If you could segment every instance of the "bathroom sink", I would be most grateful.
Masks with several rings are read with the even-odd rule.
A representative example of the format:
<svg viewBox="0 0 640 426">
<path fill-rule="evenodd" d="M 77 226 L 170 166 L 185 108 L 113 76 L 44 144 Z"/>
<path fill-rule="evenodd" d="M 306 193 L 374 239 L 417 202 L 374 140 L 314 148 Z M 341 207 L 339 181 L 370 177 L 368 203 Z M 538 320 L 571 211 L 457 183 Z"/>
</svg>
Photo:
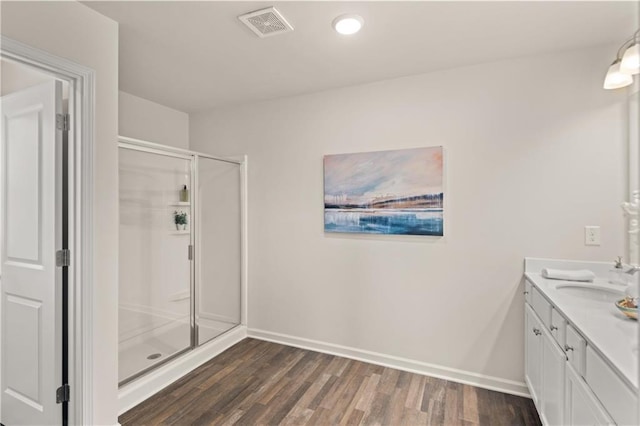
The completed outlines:
<svg viewBox="0 0 640 426">
<path fill-rule="evenodd" d="M 618 289 L 602 286 L 590 284 L 572 283 L 562 283 L 556 285 L 556 289 L 562 293 L 572 297 L 576 297 L 603 302 L 614 302 L 624 297 L 624 292 Z"/>
</svg>

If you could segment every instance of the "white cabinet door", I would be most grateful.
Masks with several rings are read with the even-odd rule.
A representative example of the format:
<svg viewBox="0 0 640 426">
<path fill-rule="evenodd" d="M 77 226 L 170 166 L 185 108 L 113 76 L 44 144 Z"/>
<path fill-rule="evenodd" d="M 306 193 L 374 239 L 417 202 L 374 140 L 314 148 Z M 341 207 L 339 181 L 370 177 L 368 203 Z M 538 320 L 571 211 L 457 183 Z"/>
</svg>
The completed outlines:
<svg viewBox="0 0 640 426">
<path fill-rule="evenodd" d="M 546 424 L 550 426 L 564 424 L 564 404 L 565 370 L 567 359 L 565 353 L 558 345 L 550 332 L 544 329 L 542 335 L 542 371 L 541 375 L 542 389 L 539 396 L 540 400 L 539 406 L 541 410 Z"/>
<path fill-rule="evenodd" d="M 566 368 L 565 397 L 565 408 L 564 406 L 565 417 L 564 424 L 577 426 L 596 425 L 612 425 L 614 423 L 581 376 L 576 371 L 571 365 L 567 363 Z"/>
<path fill-rule="evenodd" d="M 533 401 L 540 411 L 540 399 L 542 380 L 541 370 L 542 366 L 542 332 L 543 326 L 530 306 L 526 303 L 525 308 L 525 379 L 528 385 Z"/>
<path fill-rule="evenodd" d="M 607 361 L 590 346 L 586 346 L 586 355 L 585 359 L 586 373 L 583 377 L 588 384 L 592 392 L 605 408 L 613 420 L 620 425 L 636 425 L 640 424 L 638 416 L 638 395 L 636 390 L 629 387 L 611 367 Z"/>
<path fill-rule="evenodd" d="M 53 81 L 1 97 L 1 125 L 2 143 L 0 152 L 1 188 L 2 199 L 0 211 L 2 240 L 1 261 L 1 346 L 0 396 L 2 408 L 2 423 L 9 425 L 38 425 L 61 424 L 62 408 L 56 402 L 56 389 L 62 382 L 60 294 L 61 272 L 56 266 L 56 250 L 61 248 L 61 231 L 60 190 L 59 167 L 62 133 L 56 130 L 56 115 L 62 111 L 61 83 Z"/>
</svg>

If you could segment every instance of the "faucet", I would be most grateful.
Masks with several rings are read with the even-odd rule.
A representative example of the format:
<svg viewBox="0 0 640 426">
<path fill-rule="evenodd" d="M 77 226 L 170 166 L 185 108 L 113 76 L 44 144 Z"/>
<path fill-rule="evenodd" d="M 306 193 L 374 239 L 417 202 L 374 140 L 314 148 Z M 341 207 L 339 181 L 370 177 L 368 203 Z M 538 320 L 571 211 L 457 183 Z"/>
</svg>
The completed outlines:
<svg viewBox="0 0 640 426">
<path fill-rule="evenodd" d="M 634 275 L 636 272 L 640 271 L 640 266 L 631 266 L 631 268 L 624 272 L 630 275 Z"/>
</svg>

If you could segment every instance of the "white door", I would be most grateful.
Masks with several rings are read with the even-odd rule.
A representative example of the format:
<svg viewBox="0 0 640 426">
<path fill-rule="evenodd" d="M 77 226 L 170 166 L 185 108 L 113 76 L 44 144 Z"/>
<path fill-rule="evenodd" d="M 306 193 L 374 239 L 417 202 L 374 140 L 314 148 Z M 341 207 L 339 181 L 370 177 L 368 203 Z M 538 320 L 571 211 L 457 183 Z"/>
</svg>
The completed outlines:
<svg viewBox="0 0 640 426">
<path fill-rule="evenodd" d="M 541 388 L 542 348 L 541 344 L 542 325 L 534 312 L 528 304 L 525 304 L 525 381 L 527 382 L 531 396 L 537 408 L 540 409 L 540 394 Z"/>
<path fill-rule="evenodd" d="M 543 328 L 542 341 L 542 358 L 543 362 L 542 371 L 542 387 L 541 394 L 537 396 L 541 399 L 539 406 L 540 407 L 547 425 L 564 425 L 564 407 L 565 367 L 567 363 L 566 353 L 559 346 L 547 330 Z"/>
<path fill-rule="evenodd" d="M 61 82 L 53 81 L 0 98 L 2 143 L 0 152 L 1 190 L 0 228 L 2 237 L 1 258 L 1 375 L 0 379 L 2 424 L 8 425 L 37 425 L 60 424 L 62 420 L 62 406 L 56 403 L 56 390 L 62 383 L 62 339 L 60 307 L 61 269 L 56 267 L 56 250 L 61 248 L 61 166 L 62 132 L 56 129 L 56 115 L 62 112 Z"/>
<path fill-rule="evenodd" d="M 582 377 L 578 374 L 570 363 L 566 363 L 565 402 L 564 412 L 565 414 L 564 425 L 576 425 L 580 426 L 587 425 L 611 425 L 615 424 L 599 401 L 590 389 Z"/>
</svg>

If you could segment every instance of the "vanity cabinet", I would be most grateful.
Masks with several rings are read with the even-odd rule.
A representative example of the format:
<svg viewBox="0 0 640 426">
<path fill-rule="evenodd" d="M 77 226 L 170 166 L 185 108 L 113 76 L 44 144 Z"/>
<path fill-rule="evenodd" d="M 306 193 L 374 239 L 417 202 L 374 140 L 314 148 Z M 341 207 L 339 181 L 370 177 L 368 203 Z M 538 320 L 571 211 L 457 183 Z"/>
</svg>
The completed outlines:
<svg viewBox="0 0 640 426">
<path fill-rule="evenodd" d="M 565 352 L 561 349 L 548 331 L 544 329 L 542 335 L 542 387 L 540 397 L 541 401 L 540 406 L 542 412 L 545 420 L 545 424 L 552 425 L 564 425 L 564 398 L 566 358 Z"/>
<path fill-rule="evenodd" d="M 589 347 L 586 348 L 586 374 L 585 378 L 592 391 L 607 409 L 609 414 L 615 423 L 622 425 L 631 425 L 638 424 L 637 411 L 629 408 L 637 406 L 638 398 L 637 394 L 627 387 L 618 376 L 615 372 L 610 369 L 602 357 Z"/>
<path fill-rule="evenodd" d="M 527 281 L 525 289 L 525 379 L 543 425 L 617 425 L 638 424 L 637 411 L 638 397 L 623 381 L 616 372 L 594 348 L 590 347 L 586 340 L 567 318 L 534 286 Z"/>
<path fill-rule="evenodd" d="M 561 348 L 564 348 L 566 341 L 566 333 L 567 325 L 566 321 L 562 315 L 554 308 L 552 308 L 552 318 L 550 326 L 550 330 L 554 338 Z"/>
<path fill-rule="evenodd" d="M 610 425 L 614 423 L 581 376 L 576 371 L 569 363 L 566 367 L 565 396 L 565 423 L 568 425 Z"/>
<path fill-rule="evenodd" d="M 567 354 L 569 363 L 572 365 L 578 374 L 584 377 L 586 369 L 586 340 L 569 324 L 566 329 L 566 344 L 563 346 Z"/>
<path fill-rule="evenodd" d="M 532 398 L 538 410 L 543 423 L 547 425 L 564 425 L 564 403 L 565 371 L 566 357 L 564 351 L 560 348 L 552 335 L 547 329 L 531 307 L 527 305 L 525 309 L 525 322 L 526 326 L 525 333 L 525 379 L 529 387 Z"/>
<path fill-rule="evenodd" d="M 525 305 L 525 379 L 529 388 L 531 396 L 536 406 L 539 406 L 539 397 L 541 389 L 542 355 L 542 342 L 541 335 L 543 326 L 529 305 Z"/>
</svg>

